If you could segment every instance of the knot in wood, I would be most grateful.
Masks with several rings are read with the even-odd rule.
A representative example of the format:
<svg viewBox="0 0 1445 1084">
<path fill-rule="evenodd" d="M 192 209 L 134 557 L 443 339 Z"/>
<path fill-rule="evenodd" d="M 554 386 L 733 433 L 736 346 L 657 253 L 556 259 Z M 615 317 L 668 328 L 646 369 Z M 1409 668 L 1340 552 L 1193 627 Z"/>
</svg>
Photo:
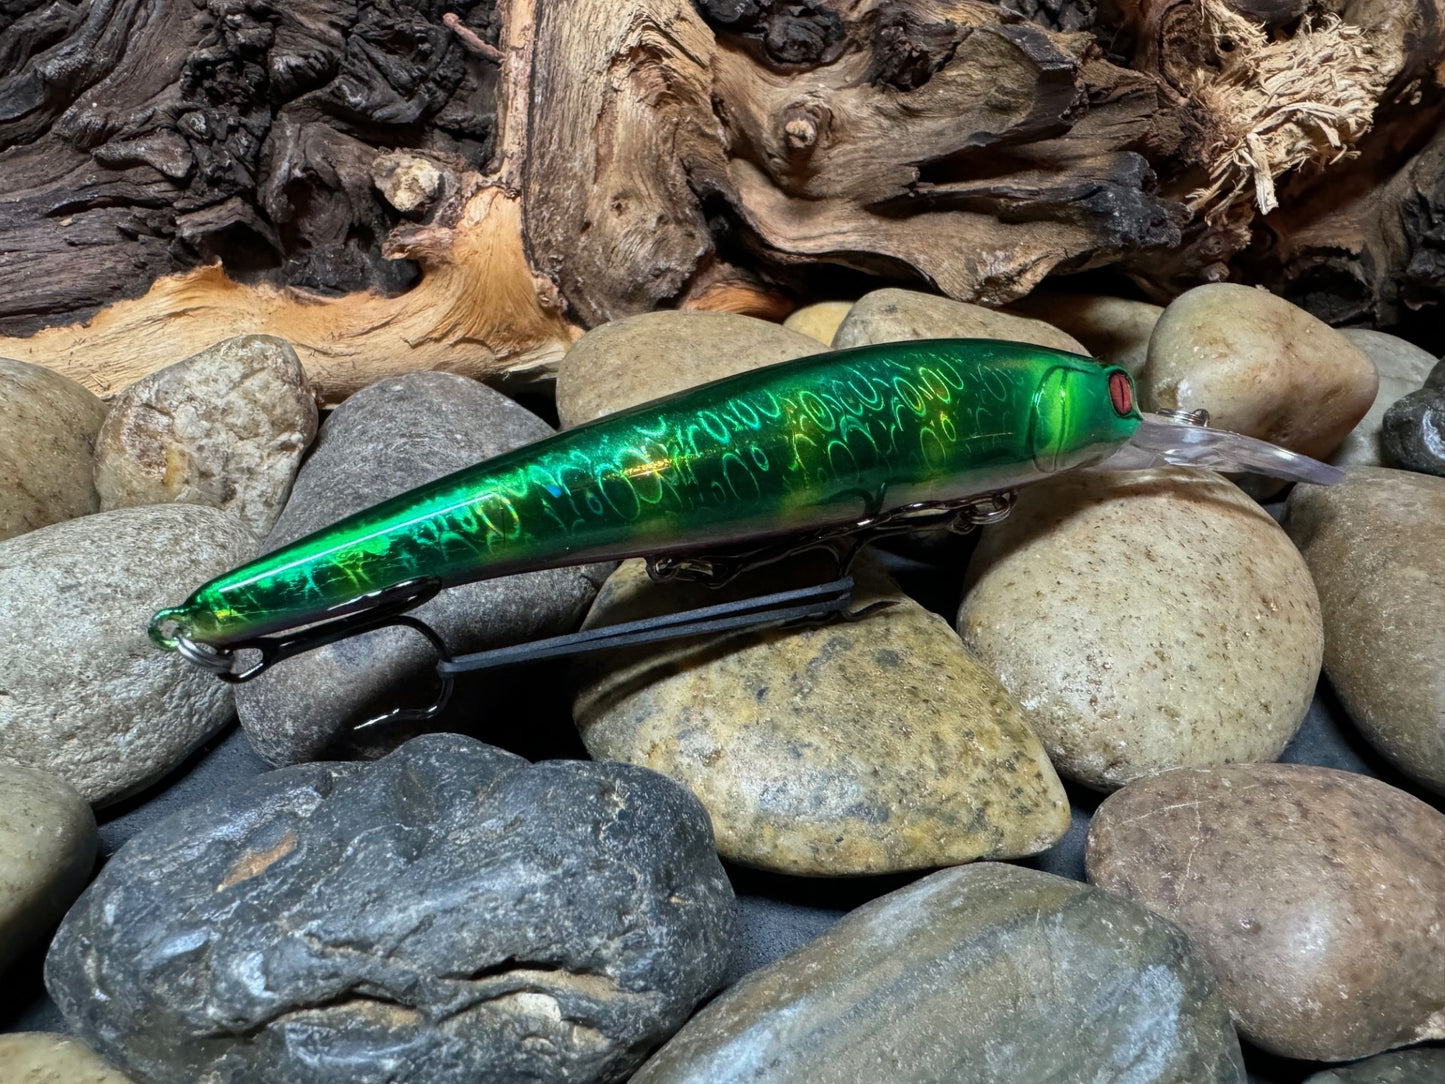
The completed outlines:
<svg viewBox="0 0 1445 1084">
<path fill-rule="evenodd" d="M 790 150 L 800 151 L 813 147 L 817 141 L 819 129 L 824 119 L 820 114 L 821 107 L 796 104 L 785 110 L 783 121 L 783 130 L 786 144 Z"/>
</svg>

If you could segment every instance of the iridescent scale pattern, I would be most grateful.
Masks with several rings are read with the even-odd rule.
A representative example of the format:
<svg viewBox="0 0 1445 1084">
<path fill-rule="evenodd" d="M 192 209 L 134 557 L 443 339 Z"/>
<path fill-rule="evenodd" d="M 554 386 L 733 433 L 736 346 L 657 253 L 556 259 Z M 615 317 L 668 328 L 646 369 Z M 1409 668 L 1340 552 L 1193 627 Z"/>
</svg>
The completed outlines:
<svg viewBox="0 0 1445 1084">
<path fill-rule="evenodd" d="M 696 550 L 744 538 L 842 522 L 918 500 L 947 499 L 1008 488 L 1103 455 L 1129 438 L 1139 421 L 1137 411 L 1121 417 L 1111 406 L 1108 378 L 1114 367 L 1039 347 L 986 340 L 937 340 L 868 346 L 755 370 L 607 417 L 478 464 L 366 510 L 208 583 L 181 606 L 156 616 L 176 622 L 189 637 L 220 645 L 308 622 L 330 607 L 405 580 L 434 576 L 447 585 L 523 570 L 622 556 Z"/>
</svg>

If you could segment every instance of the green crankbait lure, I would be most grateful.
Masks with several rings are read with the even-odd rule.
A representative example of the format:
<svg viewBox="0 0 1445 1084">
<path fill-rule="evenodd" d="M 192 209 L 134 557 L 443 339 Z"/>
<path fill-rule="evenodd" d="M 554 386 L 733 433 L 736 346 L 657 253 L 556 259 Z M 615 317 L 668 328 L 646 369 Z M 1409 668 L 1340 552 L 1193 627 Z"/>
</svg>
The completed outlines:
<svg viewBox="0 0 1445 1084">
<path fill-rule="evenodd" d="M 152 640 L 234 681 L 255 674 L 231 674 L 232 649 L 260 644 L 271 634 L 323 623 L 321 634 L 287 641 L 286 655 L 363 630 L 358 613 L 386 618 L 448 586 L 523 571 L 632 556 L 649 556 L 655 569 L 716 580 L 798 548 L 800 535 L 822 542 L 930 515 L 985 522 L 1006 512 L 1012 490 L 1055 473 L 1109 460 L 1125 468 L 1180 461 L 1259 469 L 1320 481 L 1332 469 L 1258 441 L 1138 412 L 1132 380 L 1124 369 L 1034 345 L 988 340 L 935 340 L 881 344 L 813 356 L 754 370 L 614 414 L 483 462 L 372 507 L 207 583 L 179 606 L 157 612 L 149 627 Z"/>
</svg>

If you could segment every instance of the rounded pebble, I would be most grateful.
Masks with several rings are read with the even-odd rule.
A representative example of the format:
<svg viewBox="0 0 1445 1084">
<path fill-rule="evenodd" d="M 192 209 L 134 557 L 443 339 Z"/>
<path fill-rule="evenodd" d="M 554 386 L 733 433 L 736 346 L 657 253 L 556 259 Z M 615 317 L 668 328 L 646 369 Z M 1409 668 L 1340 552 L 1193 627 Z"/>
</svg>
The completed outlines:
<svg viewBox="0 0 1445 1084">
<path fill-rule="evenodd" d="M 227 340 L 130 385 L 113 402 L 96 442 L 95 480 L 103 509 L 174 502 L 208 505 L 234 512 L 258 538 L 267 534 L 281 511 L 301 459 L 317 431 L 316 403 L 294 349 L 282 339 L 253 334 Z"/>
<path fill-rule="evenodd" d="M 1375 367 L 1379 378 L 1379 389 L 1370 409 L 1331 457 L 1330 462 L 1338 466 L 1385 465 L 1382 441 L 1382 428 L 1386 411 L 1401 398 L 1420 389 L 1435 362 L 1434 356 L 1398 337 L 1372 330 L 1340 328 L 1340 334 L 1365 353 Z"/>
<path fill-rule="evenodd" d="M 99 503 L 92 476 L 93 450 L 107 408 L 101 400 L 78 383 L 41 366 L 0 357 L 0 461 L 0 541 L 41 527 L 98 511 Z"/>
<path fill-rule="evenodd" d="M 1127 472 L 1079 472 L 1024 489 L 1010 518 L 985 531 L 970 568 L 957 626 L 966 644 L 1024 707 L 1061 776 L 1109 790 L 1138 777 L 1175 767 L 1277 758 L 1304 719 L 1319 673 L 1323 636 L 1315 588 L 1299 554 L 1270 516 L 1232 484 L 1210 472 L 1179 467 Z"/>
<path fill-rule="evenodd" d="M 64 1035 L 40 1032 L 0 1033 L 0 1080 L 12 1084 L 132 1084 L 132 1080 L 97 1055 L 84 1042 Z"/>
<path fill-rule="evenodd" d="M 1060 293 L 1037 291 L 1008 306 L 1009 310 L 1043 321 L 1069 334 L 1082 343 L 1093 356 L 1123 367 L 1137 377 L 1146 363 L 1150 336 L 1164 308 L 1146 302 L 1103 295 Z"/>
<path fill-rule="evenodd" d="M 154 505 L 98 513 L 35 530 L 0 543 L 0 674 L 4 674 L 6 695 L 0 697 L 0 746 L 6 757 L 61 775 L 95 805 L 114 801 L 161 777 L 233 718 L 232 688 L 173 653 L 158 651 L 146 634 L 149 618 L 207 580 L 248 560 L 255 552 L 254 538 L 234 516 L 211 508 L 188 505 Z"/>
<path fill-rule="evenodd" d="M 1288 1057 L 1334 1061 L 1358 1058 L 1410 1043 L 1445 1036 L 1445 818 L 1416 798 L 1373 778 L 1311 765 L 1245 764 L 1164 773 L 1132 784 L 1105 800 L 1093 817 L 1086 850 L 1089 881 L 1150 908 L 1181 926 L 1215 974 L 1243 1035 L 1261 1047 Z"/>
<path fill-rule="evenodd" d="M 871 292 L 855 303 L 839 326 L 832 343 L 833 348 L 840 349 L 882 342 L 939 338 L 990 338 L 1030 343 L 1079 354 L 1088 354 L 1086 348 L 1075 338 L 1044 322 L 921 292 L 890 288 Z"/>
<path fill-rule="evenodd" d="M 784 328 L 809 336 L 825 344 L 831 344 L 838 327 L 853 305 L 853 301 L 823 301 L 802 307 L 788 316 L 783 323 Z"/>
</svg>

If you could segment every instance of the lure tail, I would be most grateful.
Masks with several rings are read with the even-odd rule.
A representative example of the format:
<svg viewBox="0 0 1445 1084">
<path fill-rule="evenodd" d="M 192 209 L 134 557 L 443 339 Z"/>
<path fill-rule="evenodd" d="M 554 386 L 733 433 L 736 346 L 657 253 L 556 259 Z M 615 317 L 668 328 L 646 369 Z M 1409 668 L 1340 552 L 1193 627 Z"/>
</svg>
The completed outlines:
<svg viewBox="0 0 1445 1084">
<path fill-rule="evenodd" d="M 1245 435 L 1209 428 L 1201 420 L 1147 412 L 1132 437 L 1111 456 L 1099 464 L 1100 469 L 1132 470 L 1167 464 L 1195 466 L 1228 472 L 1248 471 L 1290 481 L 1329 485 L 1343 481 L 1344 471 L 1314 459 Z"/>
</svg>

